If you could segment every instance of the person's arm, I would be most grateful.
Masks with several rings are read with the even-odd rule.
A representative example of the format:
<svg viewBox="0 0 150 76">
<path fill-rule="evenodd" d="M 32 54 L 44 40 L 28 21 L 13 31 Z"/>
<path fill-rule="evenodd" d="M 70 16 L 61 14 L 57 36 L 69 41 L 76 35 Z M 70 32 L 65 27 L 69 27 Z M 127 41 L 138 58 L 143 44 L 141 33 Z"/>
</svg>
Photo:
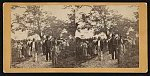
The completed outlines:
<svg viewBox="0 0 150 76">
<path fill-rule="evenodd" d="M 35 46 L 36 52 L 38 49 L 38 44 L 39 43 L 35 42 Z"/>
<path fill-rule="evenodd" d="M 30 43 L 31 50 L 32 52 L 32 44 L 33 42 Z"/>
</svg>

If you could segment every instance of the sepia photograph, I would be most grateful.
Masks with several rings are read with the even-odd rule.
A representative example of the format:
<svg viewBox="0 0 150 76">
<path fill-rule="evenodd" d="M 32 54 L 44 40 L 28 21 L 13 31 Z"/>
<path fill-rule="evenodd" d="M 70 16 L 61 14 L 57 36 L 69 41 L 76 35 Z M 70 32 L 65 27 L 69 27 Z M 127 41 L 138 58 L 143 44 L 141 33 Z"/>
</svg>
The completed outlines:
<svg viewBox="0 0 150 76">
<path fill-rule="evenodd" d="M 139 30 L 140 24 L 140 15 L 139 11 L 140 6 L 135 4 L 113 5 L 102 4 L 104 5 L 98 4 L 94 5 L 90 4 L 58 4 L 41 4 L 43 5 L 37 4 L 29 5 L 24 3 L 23 5 L 15 3 L 9 6 L 9 13 L 10 41 L 10 45 L 9 56 L 10 54 L 9 67 L 7 68 L 13 69 L 17 69 L 21 68 L 25 69 L 35 68 L 33 69 L 44 68 L 72 68 L 77 69 L 84 68 L 96 68 L 100 69 L 105 68 L 116 68 L 114 69 L 121 68 L 140 68 L 140 51 L 146 51 L 144 50 L 140 50 L 140 46 L 139 42 L 140 34 Z"/>
</svg>

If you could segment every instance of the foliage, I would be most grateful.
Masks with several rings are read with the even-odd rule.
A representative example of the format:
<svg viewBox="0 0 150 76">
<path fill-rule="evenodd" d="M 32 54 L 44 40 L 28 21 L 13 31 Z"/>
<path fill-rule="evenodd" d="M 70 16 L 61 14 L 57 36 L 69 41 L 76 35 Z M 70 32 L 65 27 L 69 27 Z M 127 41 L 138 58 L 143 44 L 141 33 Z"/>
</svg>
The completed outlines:
<svg viewBox="0 0 150 76">
<path fill-rule="evenodd" d="M 21 30 L 23 31 L 28 30 L 28 36 L 32 36 L 32 35 L 37 34 L 41 37 L 39 38 L 43 38 L 43 35 L 55 35 L 53 36 L 58 37 L 63 28 L 63 27 L 65 23 L 62 21 L 55 18 L 57 17 L 52 16 L 48 16 L 47 12 L 42 10 L 41 7 L 42 6 L 24 6 L 25 12 L 24 12 L 22 16 L 17 14 L 15 14 L 15 18 L 16 19 L 12 20 L 12 32 L 14 33 L 16 31 Z M 23 6 L 22 7 L 20 6 L 14 6 L 14 8 L 12 7 L 14 11 L 17 8 L 22 8 Z M 14 26 L 18 24 L 18 25 L 20 26 L 16 27 Z M 56 34 L 53 34 L 54 33 Z"/>
<path fill-rule="evenodd" d="M 68 17 L 70 21 L 70 23 L 68 23 L 68 26 L 66 28 L 69 34 L 73 36 L 75 36 L 75 33 L 77 29 L 78 31 L 77 26 L 78 28 L 78 23 L 76 23 L 76 13 L 78 10 L 78 9 L 82 8 L 82 6 L 74 5 L 76 6 L 69 5 L 67 6 L 65 6 L 64 9 L 69 9 L 70 8 L 72 12 L 71 14 L 68 14 Z"/>
</svg>

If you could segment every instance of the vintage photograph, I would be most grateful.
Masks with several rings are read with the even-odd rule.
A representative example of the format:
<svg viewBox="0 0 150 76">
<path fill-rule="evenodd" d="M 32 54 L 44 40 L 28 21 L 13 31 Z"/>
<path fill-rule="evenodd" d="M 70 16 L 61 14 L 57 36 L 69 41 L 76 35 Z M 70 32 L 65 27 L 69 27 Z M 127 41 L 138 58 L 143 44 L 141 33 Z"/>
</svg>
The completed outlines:
<svg viewBox="0 0 150 76">
<path fill-rule="evenodd" d="M 10 11 L 11 9 L 11 55 L 10 68 L 139 68 L 139 15 L 138 10 L 139 12 L 139 7 L 135 5 L 12 5 Z"/>
</svg>

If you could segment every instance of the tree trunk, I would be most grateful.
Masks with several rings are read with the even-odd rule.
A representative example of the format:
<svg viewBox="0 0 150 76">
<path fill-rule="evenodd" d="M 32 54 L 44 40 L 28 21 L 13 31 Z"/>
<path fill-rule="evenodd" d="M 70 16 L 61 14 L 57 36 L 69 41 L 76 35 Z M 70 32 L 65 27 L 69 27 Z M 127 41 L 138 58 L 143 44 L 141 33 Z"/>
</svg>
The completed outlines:
<svg viewBox="0 0 150 76">
<path fill-rule="evenodd" d="M 40 18 L 38 16 L 37 21 L 37 23 L 38 27 L 37 25 L 39 32 L 38 33 L 40 37 L 41 41 L 43 38 L 41 34 L 41 32 L 40 21 L 39 23 Z"/>
</svg>

